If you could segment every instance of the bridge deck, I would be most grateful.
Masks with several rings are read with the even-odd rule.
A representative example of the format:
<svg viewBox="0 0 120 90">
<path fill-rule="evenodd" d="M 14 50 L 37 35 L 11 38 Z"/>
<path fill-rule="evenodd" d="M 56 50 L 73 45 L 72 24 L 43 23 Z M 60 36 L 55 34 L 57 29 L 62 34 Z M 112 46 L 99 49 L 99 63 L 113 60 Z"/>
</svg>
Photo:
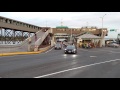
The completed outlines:
<svg viewBox="0 0 120 90">
<path fill-rule="evenodd" d="M 23 31 L 30 32 L 34 33 L 40 30 L 45 28 L 46 30 L 46 27 L 41 27 L 34 25 L 23 22 L 15 20 L 8 18 L 0 16 L 0 28 L 10 29 Z M 49 27 L 48 26 L 48 28 L 49 28 Z"/>
</svg>

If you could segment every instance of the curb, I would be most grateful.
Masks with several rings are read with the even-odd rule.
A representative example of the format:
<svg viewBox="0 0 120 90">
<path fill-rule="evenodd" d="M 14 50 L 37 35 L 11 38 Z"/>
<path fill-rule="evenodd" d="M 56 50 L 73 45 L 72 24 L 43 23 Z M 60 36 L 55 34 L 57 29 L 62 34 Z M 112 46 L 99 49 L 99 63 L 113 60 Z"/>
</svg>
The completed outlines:
<svg viewBox="0 0 120 90">
<path fill-rule="evenodd" d="M 49 46 L 44 49 L 36 52 L 20 52 L 8 53 L 1 53 L 0 56 L 7 56 L 20 55 L 24 55 L 35 54 L 39 54 L 43 52 L 44 52 L 50 48 L 52 47 Z"/>
</svg>

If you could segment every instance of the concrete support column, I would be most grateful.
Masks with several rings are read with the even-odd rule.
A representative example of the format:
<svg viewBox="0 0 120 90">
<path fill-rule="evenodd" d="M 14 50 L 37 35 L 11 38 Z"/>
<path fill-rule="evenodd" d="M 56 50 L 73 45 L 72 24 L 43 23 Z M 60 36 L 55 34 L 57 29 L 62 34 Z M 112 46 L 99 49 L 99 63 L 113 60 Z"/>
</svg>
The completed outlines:
<svg viewBox="0 0 120 90">
<path fill-rule="evenodd" d="M 4 35 L 5 39 L 4 40 L 6 45 L 6 29 L 4 29 Z"/>
<path fill-rule="evenodd" d="M 102 47 L 103 37 L 103 29 L 101 29 L 101 34 L 100 38 L 101 36 L 100 43 L 100 47 Z"/>
<path fill-rule="evenodd" d="M 100 43 L 100 47 L 105 46 L 105 39 L 104 39 L 106 34 L 106 30 L 102 30 L 102 33 Z"/>
<path fill-rule="evenodd" d="M 32 36 L 31 35 L 30 31 L 29 33 L 28 31 L 28 37 Z"/>
<path fill-rule="evenodd" d="M 1 40 L 0 38 L 1 42 L 0 40 L 1 44 L 3 44 L 3 34 L 2 36 L 3 32 L 2 34 L 2 28 L 0 28 L 1 32 Z"/>
<path fill-rule="evenodd" d="M 101 47 L 105 46 L 105 39 L 103 37 L 100 41 L 100 47 Z"/>
<path fill-rule="evenodd" d="M 80 45 L 79 40 L 79 39 L 77 39 L 77 48 L 79 48 L 79 43 Z"/>
<path fill-rule="evenodd" d="M 22 35 L 22 41 L 24 41 L 23 31 L 21 31 Z"/>
<path fill-rule="evenodd" d="M 35 46 L 34 50 L 35 52 L 38 51 L 38 46 Z"/>
<path fill-rule="evenodd" d="M 15 30 L 13 30 L 13 44 L 15 44 Z"/>
<path fill-rule="evenodd" d="M 28 41 L 28 52 L 32 51 L 31 50 L 31 43 L 32 42 Z"/>
<path fill-rule="evenodd" d="M 54 41 L 55 43 L 54 39 L 54 36 L 52 36 L 51 43 L 51 47 L 54 46 Z"/>
</svg>

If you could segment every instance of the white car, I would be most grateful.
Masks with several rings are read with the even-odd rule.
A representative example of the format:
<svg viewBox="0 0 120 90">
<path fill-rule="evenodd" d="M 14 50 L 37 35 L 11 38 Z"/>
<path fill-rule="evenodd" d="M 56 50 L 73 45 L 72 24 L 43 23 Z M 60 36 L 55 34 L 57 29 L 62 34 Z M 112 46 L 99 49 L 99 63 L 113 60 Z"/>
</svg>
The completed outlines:
<svg viewBox="0 0 120 90">
<path fill-rule="evenodd" d="M 110 47 L 114 47 L 118 48 L 119 46 L 120 45 L 115 43 L 111 43 L 107 45 Z"/>
</svg>

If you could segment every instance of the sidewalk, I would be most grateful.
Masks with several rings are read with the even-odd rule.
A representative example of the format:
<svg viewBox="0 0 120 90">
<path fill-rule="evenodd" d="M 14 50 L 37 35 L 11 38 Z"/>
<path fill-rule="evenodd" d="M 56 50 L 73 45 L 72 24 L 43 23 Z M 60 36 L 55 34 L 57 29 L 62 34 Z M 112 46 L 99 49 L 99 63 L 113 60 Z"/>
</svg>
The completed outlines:
<svg viewBox="0 0 120 90">
<path fill-rule="evenodd" d="M 19 52 L 7 53 L 0 53 L 0 56 L 6 56 L 19 55 L 24 55 L 35 54 L 39 54 L 46 51 L 50 48 L 52 47 L 50 46 L 46 46 L 48 47 L 43 48 L 36 52 Z"/>
</svg>

